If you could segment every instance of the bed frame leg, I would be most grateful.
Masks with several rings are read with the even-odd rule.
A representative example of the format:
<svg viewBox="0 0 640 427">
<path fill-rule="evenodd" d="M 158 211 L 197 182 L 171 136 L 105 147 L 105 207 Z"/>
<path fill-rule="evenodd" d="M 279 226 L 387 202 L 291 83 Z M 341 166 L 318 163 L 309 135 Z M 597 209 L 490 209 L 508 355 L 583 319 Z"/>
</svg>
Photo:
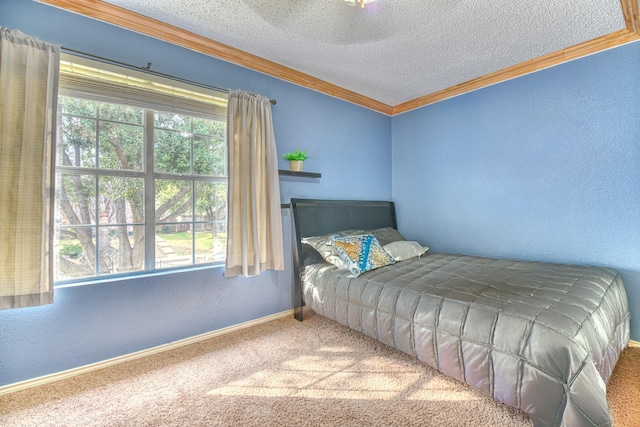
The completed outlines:
<svg viewBox="0 0 640 427">
<path fill-rule="evenodd" d="M 297 234 L 293 220 L 292 223 L 292 254 L 293 274 L 292 281 L 293 287 L 292 298 L 294 313 L 294 318 L 299 321 L 303 322 L 303 308 L 304 304 L 302 296 L 300 260 L 298 254 L 301 250 L 299 247 L 300 244 L 296 238 Z"/>
</svg>

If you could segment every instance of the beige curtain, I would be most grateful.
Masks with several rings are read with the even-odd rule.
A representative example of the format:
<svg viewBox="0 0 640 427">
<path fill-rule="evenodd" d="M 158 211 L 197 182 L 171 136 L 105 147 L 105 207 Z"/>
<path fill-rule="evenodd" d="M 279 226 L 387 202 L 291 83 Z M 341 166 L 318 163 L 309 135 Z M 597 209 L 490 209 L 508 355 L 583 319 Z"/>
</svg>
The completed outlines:
<svg viewBox="0 0 640 427">
<path fill-rule="evenodd" d="M 229 91 L 227 131 L 229 148 L 228 228 L 227 233 L 226 276 L 255 276 L 268 269 L 283 270 L 284 264 L 277 154 L 272 120 L 270 99 L 262 96 L 240 91 Z"/>
<path fill-rule="evenodd" d="M 27 36 L 18 31 L 0 28 L 0 297 L 0 309 L 24 307 L 53 303 L 52 241 L 51 234 L 53 152 L 57 87 L 60 48 Z"/>
</svg>

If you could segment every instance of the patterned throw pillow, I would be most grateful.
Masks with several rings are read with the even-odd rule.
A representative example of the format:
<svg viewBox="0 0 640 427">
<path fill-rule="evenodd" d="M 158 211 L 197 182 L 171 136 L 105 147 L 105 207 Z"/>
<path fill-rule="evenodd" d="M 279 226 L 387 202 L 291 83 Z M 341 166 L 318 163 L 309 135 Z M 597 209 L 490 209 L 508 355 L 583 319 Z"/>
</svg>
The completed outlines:
<svg viewBox="0 0 640 427">
<path fill-rule="evenodd" d="M 332 246 L 334 246 L 347 267 L 355 277 L 367 271 L 387 265 L 395 263 L 394 258 L 386 252 L 373 235 L 368 234 L 366 235 L 342 236 L 334 236 L 331 241 Z"/>
<path fill-rule="evenodd" d="M 340 237 L 350 235 L 359 235 L 367 233 L 363 230 L 345 230 L 321 236 L 304 237 L 301 241 L 302 243 L 310 246 L 315 249 L 324 260 L 334 265 L 340 269 L 345 269 L 347 268 L 335 247 L 331 245 L 331 240 L 336 237 Z"/>
</svg>

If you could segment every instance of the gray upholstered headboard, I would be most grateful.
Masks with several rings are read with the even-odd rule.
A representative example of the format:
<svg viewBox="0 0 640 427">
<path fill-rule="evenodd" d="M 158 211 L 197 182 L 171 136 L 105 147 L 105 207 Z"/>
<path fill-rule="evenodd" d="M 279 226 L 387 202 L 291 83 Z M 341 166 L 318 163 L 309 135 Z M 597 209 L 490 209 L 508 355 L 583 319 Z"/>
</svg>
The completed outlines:
<svg viewBox="0 0 640 427">
<path fill-rule="evenodd" d="M 300 242 L 302 238 L 312 236 L 319 236 L 344 230 L 355 229 L 372 230 L 387 227 L 397 228 L 394 202 L 387 201 L 321 200 L 292 198 L 291 203 L 294 225 L 293 271 L 294 277 L 294 310 L 296 319 L 302 320 L 302 313 L 301 272 L 314 251 Z"/>
</svg>

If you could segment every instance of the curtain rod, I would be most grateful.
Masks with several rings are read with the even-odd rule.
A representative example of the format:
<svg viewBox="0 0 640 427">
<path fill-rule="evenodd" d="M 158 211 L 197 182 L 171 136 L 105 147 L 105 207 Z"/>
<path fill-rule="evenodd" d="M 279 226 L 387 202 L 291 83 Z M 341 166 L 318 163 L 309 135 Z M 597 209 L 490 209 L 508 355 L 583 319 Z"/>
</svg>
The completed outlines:
<svg viewBox="0 0 640 427">
<path fill-rule="evenodd" d="M 213 86 L 170 75 L 152 70 L 151 69 L 152 63 L 148 62 L 146 66 L 142 67 L 133 65 L 115 60 L 80 51 L 64 47 L 60 47 L 62 51 L 91 59 L 94 59 L 106 63 L 122 66 L 130 69 L 139 70 L 161 77 L 167 78 L 172 80 L 197 86 L 204 88 L 228 93 L 228 89 L 224 89 Z M 270 99 L 271 105 L 276 105 L 276 99 Z"/>
</svg>

